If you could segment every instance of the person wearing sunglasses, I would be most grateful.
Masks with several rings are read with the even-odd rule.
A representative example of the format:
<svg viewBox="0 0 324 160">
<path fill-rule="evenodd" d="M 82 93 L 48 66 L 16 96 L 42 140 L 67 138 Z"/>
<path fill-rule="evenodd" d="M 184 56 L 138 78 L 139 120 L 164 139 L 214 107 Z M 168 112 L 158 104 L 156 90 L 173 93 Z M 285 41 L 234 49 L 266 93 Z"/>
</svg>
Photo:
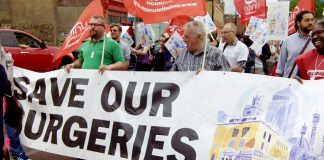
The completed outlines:
<svg viewBox="0 0 324 160">
<path fill-rule="evenodd" d="M 125 60 L 120 47 L 118 43 L 110 38 L 105 36 L 105 26 L 104 17 L 100 16 L 93 16 L 88 24 L 90 28 L 90 40 L 86 41 L 81 47 L 79 57 L 77 60 L 72 63 L 67 65 L 65 69 L 69 73 L 72 68 L 93 69 L 99 69 L 99 72 L 102 73 L 106 70 L 124 70 L 125 66 Z"/>
</svg>

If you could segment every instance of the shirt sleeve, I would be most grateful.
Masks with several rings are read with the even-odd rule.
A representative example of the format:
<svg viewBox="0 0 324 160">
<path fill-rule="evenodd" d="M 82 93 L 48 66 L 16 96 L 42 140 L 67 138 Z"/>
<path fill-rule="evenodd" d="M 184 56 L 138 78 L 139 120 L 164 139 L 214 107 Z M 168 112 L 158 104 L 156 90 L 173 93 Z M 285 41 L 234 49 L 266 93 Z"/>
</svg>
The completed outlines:
<svg viewBox="0 0 324 160">
<path fill-rule="evenodd" d="M 125 52 L 124 55 L 125 60 L 130 60 L 130 58 L 131 50 L 129 46 L 127 46 L 124 51 Z"/>
<path fill-rule="evenodd" d="M 308 79 L 306 75 L 307 75 L 307 72 L 304 66 L 303 59 L 302 57 L 298 56 L 296 59 L 296 64 L 298 68 L 297 76 L 301 77 L 303 79 Z"/>
<path fill-rule="evenodd" d="M 247 61 L 248 56 L 249 52 L 248 48 L 246 48 L 248 47 L 244 45 L 246 44 L 242 44 L 242 47 L 239 48 L 241 48 L 239 52 L 239 55 L 237 57 L 237 61 L 236 59 L 237 63 L 238 63 L 242 61 Z"/>
<path fill-rule="evenodd" d="M 79 52 L 78 58 L 82 64 L 84 62 L 83 51 L 84 53 L 83 49 L 84 51 L 83 46 L 84 48 L 84 43 L 81 47 L 81 48 Z M 87 43 L 89 42 L 84 42 Z"/>
<path fill-rule="evenodd" d="M 113 41 L 111 42 L 112 48 L 112 56 L 115 63 L 118 62 L 125 62 L 125 61 L 121 48 L 117 42 Z"/>
<path fill-rule="evenodd" d="M 281 47 L 280 52 L 278 63 L 277 70 L 276 68 L 276 73 L 279 74 L 283 75 L 284 73 L 285 63 L 286 65 L 288 55 L 287 46 L 287 41 L 284 41 Z"/>
<path fill-rule="evenodd" d="M 130 60 L 131 49 L 130 48 L 127 44 L 121 41 L 120 44 L 120 46 L 122 50 L 125 61 L 128 60 Z"/>
</svg>

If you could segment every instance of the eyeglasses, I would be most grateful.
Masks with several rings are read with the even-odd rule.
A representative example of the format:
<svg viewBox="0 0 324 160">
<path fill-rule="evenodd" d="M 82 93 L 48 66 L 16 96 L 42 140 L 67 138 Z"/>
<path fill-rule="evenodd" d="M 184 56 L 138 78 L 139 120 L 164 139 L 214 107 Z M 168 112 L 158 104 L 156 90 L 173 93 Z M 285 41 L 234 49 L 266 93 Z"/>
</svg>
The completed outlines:
<svg viewBox="0 0 324 160">
<path fill-rule="evenodd" d="M 311 33 L 311 35 L 312 37 L 316 35 L 318 35 L 324 33 L 324 29 L 320 29 L 322 30 L 317 30 Z"/>
<path fill-rule="evenodd" d="M 95 27 L 100 26 L 104 27 L 104 24 L 94 23 L 89 23 L 88 25 L 91 27 Z"/>
</svg>

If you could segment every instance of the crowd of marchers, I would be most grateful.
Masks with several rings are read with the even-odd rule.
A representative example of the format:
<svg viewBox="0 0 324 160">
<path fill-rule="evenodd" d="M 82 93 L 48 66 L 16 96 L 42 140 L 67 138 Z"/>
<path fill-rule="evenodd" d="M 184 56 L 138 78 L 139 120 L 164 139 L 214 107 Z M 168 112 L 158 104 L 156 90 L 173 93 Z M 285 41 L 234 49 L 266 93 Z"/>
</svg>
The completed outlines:
<svg viewBox="0 0 324 160">
<path fill-rule="evenodd" d="M 159 38 L 157 45 L 150 47 L 139 44 L 133 48 L 129 46 L 121 40 L 122 27 L 118 24 L 110 24 L 111 39 L 105 36 L 106 25 L 103 16 L 93 16 L 88 24 L 91 28 L 90 33 L 90 39 L 84 42 L 80 48 L 78 58 L 73 63 L 66 65 L 65 69 L 68 73 L 72 72 L 74 68 L 91 69 L 95 69 L 102 73 L 111 70 L 159 71 L 198 71 L 217 71 L 232 72 L 267 75 L 290 78 L 295 78 L 301 83 L 305 80 L 316 80 L 324 78 L 324 21 L 315 21 L 313 13 L 308 11 L 301 11 L 296 16 L 294 26 L 297 31 L 282 41 L 269 41 L 258 51 L 251 48 L 253 42 L 248 36 L 242 35 L 237 35 L 237 28 L 235 24 L 231 23 L 226 23 L 221 31 L 220 41 L 215 40 L 217 35 L 210 34 L 209 38 L 206 38 L 206 32 L 204 24 L 198 21 L 192 21 L 185 24 L 184 27 L 183 40 L 186 44 L 186 48 L 178 50 L 176 54 L 171 54 L 165 45 L 171 36 L 167 33 L 163 33 Z M 0 115 L 0 121 L 5 121 L 5 126 L 11 145 L 9 150 L 13 159 L 29 159 L 25 154 L 20 144 L 19 135 L 21 128 L 22 111 L 19 103 L 12 94 L 12 80 L 10 80 L 8 71 L 12 70 L 12 59 L 7 58 L 3 50 L 0 50 L 0 59 L 2 63 L 0 65 L 0 114 L 3 115 L 3 103 L 7 106 L 7 112 L 4 117 Z M 0 123 L 0 147 L 4 145 L 3 123 Z M 5 154 L 0 148 L 0 160 Z"/>
</svg>

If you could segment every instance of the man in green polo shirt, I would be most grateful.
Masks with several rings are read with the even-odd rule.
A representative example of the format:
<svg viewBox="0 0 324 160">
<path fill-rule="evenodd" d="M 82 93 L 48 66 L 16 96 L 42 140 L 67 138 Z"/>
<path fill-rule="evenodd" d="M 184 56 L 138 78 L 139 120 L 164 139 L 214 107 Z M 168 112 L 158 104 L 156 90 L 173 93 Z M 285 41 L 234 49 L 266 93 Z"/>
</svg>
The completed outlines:
<svg viewBox="0 0 324 160">
<path fill-rule="evenodd" d="M 106 70 L 123 70 L 124 66 L 125 60 L 123 56 L 122 51 L 117 42 L 105 36 L 105 26 L 104 17 L 100 16 L 93 16 L 88 24 L 91 28 L 90 32 L 91 40 L 86 41 L 81 47 L 79 57 L 77 60 L 72 63 L 67 65 L 65 69 L 69 73 L 72 68 L 93 69 L 99 69 L 99 72 L 102 73 Z M 101 65 L 101 62 L 103 58 L 103 65 Z M 101 55 L 104 53 L 104 56 Z"/>
</svg>

